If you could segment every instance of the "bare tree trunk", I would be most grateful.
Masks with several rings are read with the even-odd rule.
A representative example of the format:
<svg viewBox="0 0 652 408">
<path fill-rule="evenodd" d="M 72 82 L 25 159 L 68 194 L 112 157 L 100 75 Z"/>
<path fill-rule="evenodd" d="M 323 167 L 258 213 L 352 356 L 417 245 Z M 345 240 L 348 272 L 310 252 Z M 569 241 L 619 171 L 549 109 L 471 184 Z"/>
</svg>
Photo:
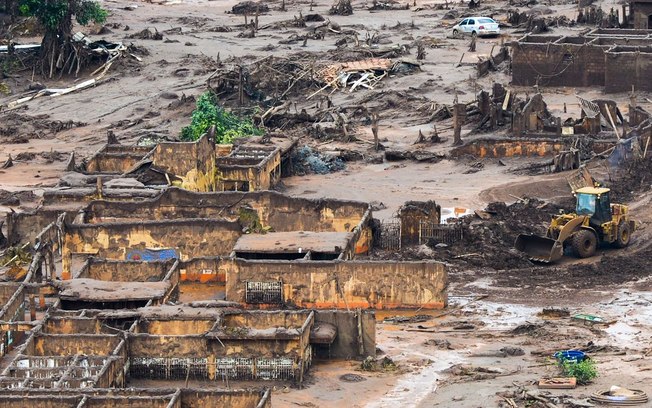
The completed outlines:
<svg viewBox="0 0 652 408">
<path fill-rule="evenodd" d="M 466 105 L 457 103 L 453 107 L 453 122 L 454 140 L 453 145 L 457 146 L 462 144 L 461 133 L 461 129 L 465 119 L 466 113 Z"/>
<path fill-rule="evenodd" d="M 374 147 L 375 151 L 379 151 L 379 147 L 378 126 L 378 115 L 374 112 L 371 116 L 372 124 L 371 122 L 371 127 L 374 138 Z"/>
</svg>

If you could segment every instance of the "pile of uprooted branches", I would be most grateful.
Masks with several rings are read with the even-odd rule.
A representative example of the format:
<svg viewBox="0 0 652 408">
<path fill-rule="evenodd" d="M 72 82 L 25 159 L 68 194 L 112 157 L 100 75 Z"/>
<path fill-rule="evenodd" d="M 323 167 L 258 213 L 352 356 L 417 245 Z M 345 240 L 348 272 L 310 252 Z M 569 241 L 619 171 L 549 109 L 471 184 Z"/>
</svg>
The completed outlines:
<svg viewBox="0 0 652 408">
<path fill-rule="evenodd" d="M 320 82 L 315 75 L 315 62 L 269 56 L 250 63 L 235 59 L 228 63 L 225 63 L 212 74 L 207 81 L 207 86 L 224 102 L 242 106 L 251 103 L 266 106 L 274 106 L 286 97 L 298 94 L 310 88 L 318 88 Z"/>
</svg>

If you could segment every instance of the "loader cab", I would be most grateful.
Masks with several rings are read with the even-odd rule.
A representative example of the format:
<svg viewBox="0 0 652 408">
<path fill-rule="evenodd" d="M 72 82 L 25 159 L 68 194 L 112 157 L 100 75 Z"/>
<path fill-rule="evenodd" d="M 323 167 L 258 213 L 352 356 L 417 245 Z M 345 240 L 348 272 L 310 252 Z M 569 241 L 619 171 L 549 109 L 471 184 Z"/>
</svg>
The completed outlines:
<svg viewBox="0 0 652 408">
<path fill-rule="evenodd" d="M 586 187 L 576 190 L 576 214 L 580 215 L 591 216 L 591 222 L 599 225 L 612 219 L 609 195 L 610 190 L 607 188 Z"/>
</svg>

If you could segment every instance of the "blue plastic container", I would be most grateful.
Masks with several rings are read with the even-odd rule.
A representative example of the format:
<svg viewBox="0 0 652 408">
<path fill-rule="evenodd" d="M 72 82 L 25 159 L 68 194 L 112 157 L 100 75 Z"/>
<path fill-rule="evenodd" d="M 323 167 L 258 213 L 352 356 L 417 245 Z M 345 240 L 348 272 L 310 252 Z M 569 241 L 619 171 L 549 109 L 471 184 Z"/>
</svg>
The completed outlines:
<svg viewBox="0 0 652 408">
<path fill-rule="evenodd" d="M 585 353 L 581 351 L 577 350 L 568 350 L 564 351 L 560 351 L 554 354 L 554 357 L 560 362 L 564 362 L 564 361 L 576 363 L 580 362 L 586 359 L 587 357 Z"/>
</svg>

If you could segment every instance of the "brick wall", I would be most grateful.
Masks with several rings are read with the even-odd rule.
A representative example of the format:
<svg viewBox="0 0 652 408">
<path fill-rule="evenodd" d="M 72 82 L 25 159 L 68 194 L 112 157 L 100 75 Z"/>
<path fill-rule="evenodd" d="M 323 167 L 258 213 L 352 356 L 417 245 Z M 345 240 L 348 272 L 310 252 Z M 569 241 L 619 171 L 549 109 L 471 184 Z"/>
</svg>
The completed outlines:
<svg viewBox="0 0 652 408">
<path fill-rule="evenodd" d="M 604 73 L 604 52 L 607 48 L 603 46 L 584 44 L 556 43 L 539 43 L 517 42 L 512 45 L 512 84 L 517 85 L 531 86 L 536 84 L 539 77 L 538 84 L 544 86 L 589 86 L 604 85 L 605 78 Z"/>
<path fill-rule="evenodd" d="M 606 53 L 605 70 L 605 92 L 609 93 L 618 92 L 631 91 L 632 85 L 636 91 L 648 91 L 652 90 L 652 56 L 652 47 L 639 48 L 629 47 L 625 48 L 617 47 Z"/>
</svg>

